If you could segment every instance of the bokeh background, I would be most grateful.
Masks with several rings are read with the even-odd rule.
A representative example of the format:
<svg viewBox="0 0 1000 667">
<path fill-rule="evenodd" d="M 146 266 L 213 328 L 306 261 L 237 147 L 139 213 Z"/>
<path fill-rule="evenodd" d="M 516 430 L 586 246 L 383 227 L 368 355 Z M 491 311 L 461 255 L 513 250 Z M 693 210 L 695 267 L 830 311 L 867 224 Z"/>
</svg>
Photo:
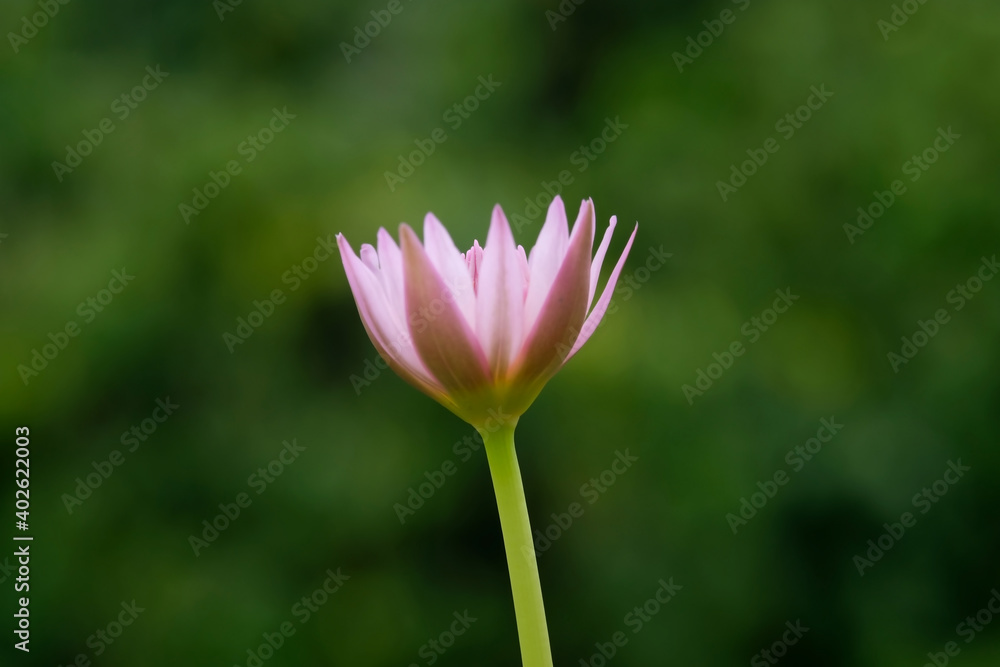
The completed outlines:
<svg viewBox="0 0 1000 667">
<path fill-rule="evenodd" d="M 562 191 L 572 216 L 582 198 L 594 197 L 601 226 L 615 213 L 623 223 L 610 251 L 616 257 L 634 220 L 641 226 L 612 312 L 582 352 L 551 382 L 518 427 L 518 450 L 534 527 L 543 530 L 574 501 L 586 509 L 542 554 L 539 561 L 556 665 L 604 664 L 596 646 L 623 630 L 629 640 L 607 664 L 772 665 L 763 655 L 796 620 L 810 630 L 779 659 L 783 665 L 919 666 L 954 640 L 963 667 L 994 666 L 1000 659 L 1000 622 L 985 623 L 970 642 L 958 623 L 983 609 L 1000 583 L 997 432 L 1000 281 L 987 282 L 959 311 L 947 295 L 1000 250 L 997 193 L 1000 7 L 984 0 L 914 3 L 899 30 L 886 33 L 892 2 L 701 2 L 403 1 L 357 53 L 344 51 L 387 2 L 68 2 L 23 42 L 38 2 L 7 0 L 0 8 L 0 235 L 0 409 L 4 432 L 2 507 L 13 529 L 13 428 L 31 428 L 31 654 L 13 650 L 14 577 L 2 549 L 3 664 L 176 665 L 255 665 L 254 651 L 286 621 L 296 630 L 263 665 L 517 665 L 520 659 L 500 530 L 484 452 L 460 444 L 475 431 L 388 372 L 378 372 L 338 258 L 318 261 L 297 285 L 287 274 L 339 231 L 356 247 L 433 209 L 463 248 L 483 239 L 494 202 L 522 218 L 515 238 L 530 248 L 543 221 L 526 199 L 546 203 L 544 183 L 570 172 Z M 951 317 L 912 360 L 894 370 L 887 357 L 942 307 Z M 717 184 L 770 137 L 781 147 L 724 202 Z M 854 560 L 908 510 L 917 521 L 862 577 Z M 735 535 L 727 517 L 780 470 L 791 478 Z M 898 178 L 908 190 L 852 243 L 845 228 Z M 627 616 L 671 576 L 683 589 L 635 634 Z M 831 417 L 844 428 L 797 472 L 785 457 Z M 244 342 L 227 345 L 224 336 L 277 288 L 286 298 Z M 736 340 L 746 352 L 693 401 L 682 391 Z M 591 504 L 581 489 L 625 450 L 639 459 Z M 912 500 L 958 460 L 971 469 L 923 514 Z M 903 166 L 949 128 L 961 136 L 914 182 Z M 385 178 L 438 127 L 448 136 L 401 184 Z M 834 93 L 790 138 L 775 123 L 805 104 L 814 85 Z M 456 471 L 404 522 L 397 507 L 450 460 Z M 211 542 L 196 550 L 195 537 L 243 492 L 252 502 Z M 67 174 L 54 167 L 107 117 L 115 128 Z M 197 216 L 181 211 L 232 160 L 241 168 Z M 748 328 L 786 287 L 800 299 L 753 341 Z M 338 568 L 351 578 L 303 623 L 302 603 Z M 80 504 L 66 499 L 116 451 L 125 460 Z M 33 359 L 72 320 L 80 330 L 37 374 L 25 374 Z M 157 398 L 180 406 L 130 451 L 129 431 L 154 415 Z M 500 84 L 457 125 L 446 113 L 491 77 Z M 429 645 L 465 610 L 477 620 L 441 655 Z M 145 610 L 108 645 L 96 636 L 132 601 Z M 244 144 L 284 108 L 295 117 L 259 151 Z M 126 96 L 157 66 L 169 74 L 122 118 Z M 609 119 L 628 126 L 593 159 L 580 157 Z M 121 269 L 135 277 L 119 294 L 101 293 Z M 288 465 L 272 463 L 292 440 L 304 448 Z M 643 271 L 653 250 L 672 254 L 657 271 Z M 261 490 L 257 469 L 281 468 Z M 679 72 L 675 53 L 696 54 Z"/>
</svg>

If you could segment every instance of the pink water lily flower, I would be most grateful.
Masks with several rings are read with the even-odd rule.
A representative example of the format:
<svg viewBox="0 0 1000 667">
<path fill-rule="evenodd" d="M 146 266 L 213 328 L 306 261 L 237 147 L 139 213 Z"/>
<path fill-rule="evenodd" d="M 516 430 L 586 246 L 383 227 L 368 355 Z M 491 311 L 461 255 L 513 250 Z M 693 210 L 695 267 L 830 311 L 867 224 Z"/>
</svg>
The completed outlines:
<svg viewBox="0 0 1000 667">
<path fill-rule="evenodd" d="M 401 224 L 399 246 L 384 228 L 377 231 L 377 249 L 365 243 L 358 257 L 342 234 L 337 237 L 342 260 L 364 327 L 379 353 L 396 373 L 477 428 L 491 419 L 517 418 L 528 408 L 548 380 L 583 346 L 603 318 L 637 230 L 637 224 L 599 299 L 594 303 L 599 274 L 617 221 L 612 217 L 595 256 L 591 258 L 596 227 L 593 200 L 584 200 L 570 235 L 563 201 L 557 196 L 552 203 L 535 245 L 527 255 L 523 247 L 516 245 L 508 222 L 499 204 L 495 208 L 484 248 L 477 241 L 467 253 L 460 253 L 442 223 L 430 212 L 425 218 L 423 244 L 408 224 Z"/>
</svg>

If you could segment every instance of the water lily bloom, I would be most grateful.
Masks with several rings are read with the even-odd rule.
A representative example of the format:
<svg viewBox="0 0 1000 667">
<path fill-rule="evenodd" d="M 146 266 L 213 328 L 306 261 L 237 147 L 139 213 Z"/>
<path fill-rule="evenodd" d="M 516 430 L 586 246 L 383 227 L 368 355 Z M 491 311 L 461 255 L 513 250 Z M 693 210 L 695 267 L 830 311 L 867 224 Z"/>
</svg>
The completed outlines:
<svg viewBox="0 0 1000 667">
<path fill-rule="evenodd" d="M 556 196 L 534 246 L 529 253 L 515 243 L 508 221 L 499 205 L 495 206 L 484 248 L 477 242 L 465 253 L 460 253 L 442 223 L 431 212 L 425 217 L 423 244 L 409 225 L 401 224 L 399 246 L 384 228 L 377 232 L 377 248 L 365 243 L 358 257 L 342 234 L 337 237 L 342 260 L 364 327 L 380 355 L 401 377 L 479 429 L 517 418 L 527 409 L 550 378 L 581 348 L 602 320 L 639 225 L 635 227 L 599 298 L 594 302 L 600 271 L 617 222 L 613 216 L 594 257 L 595 213 L 592 200 L 583 201 L 571 234 L 562 200 Z"/>
<path fill-rule="evenodd" d="M 636 226 L 599 299 L 594 303 L 598 279 L 617 219 L 612 217 L 595 257 L 591 258 L 595 229 L 595 214 L 592 200 L 583 201 L 571 235 L 563 204 L 558 196 L 552 202 L 537 241 L 529 253 L 515 244 L 508 221 L 498 204 L 495 208 L 484 248 L 475 242 L 469 252 L 460 253 L 444 227 L 432 213 L 425 217 L 423 245 L 408 224 L 401 225 L 399 246 L 383 228 L 378 231 L 377 248 L 363 244 L 359 258 L 341 234 L 338 243 L 345 270 L 365 328 L 379 353 L 399 375 L 477 428 L 482 435 L 497 499 L 524 667 L 553 667 L 539 577 L 524 493 L 514 446 L 514 429 L 521 414 L 528 408 L 548 380 L 581 348 L 602 320 L 637 231 Z"/>
</svg>

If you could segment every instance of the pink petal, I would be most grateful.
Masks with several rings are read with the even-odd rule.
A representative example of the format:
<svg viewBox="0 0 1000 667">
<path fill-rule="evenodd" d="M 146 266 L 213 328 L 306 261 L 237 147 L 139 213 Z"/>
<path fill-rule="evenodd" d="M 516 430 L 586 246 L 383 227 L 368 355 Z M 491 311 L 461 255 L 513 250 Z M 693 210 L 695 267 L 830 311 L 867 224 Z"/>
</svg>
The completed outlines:
<svg viewBox="0 0 1000 667">
<path fill-rule="evenodd" d="M 464 256 L 473 286 L 474 292 L 478 293 L 478 279 L 480 268 L 482 264 L 483 251 L 476 239 L 473 246 Z"/>
<path fill-rule="evenodd" d="M 529 254 L 529 265 L 534 268 L 536 260 L 535 256 L 537 251 L 545 255 L 555 254 L 560 256 L 564 254 L 569 240 L 569 228 L 564 205 L 560 196 L 556 195 L 550 204 L 547 213 L 546 220 L 532 249 Z"/>
<path fill-rule="evenodd" d="M 460 309 L 450 297 L 451 290 L 447 287 L 411 228 L 404 224 L 399 227 L 404 265 L 405 298 L 407 318 L 415 347 L 425 365 L 450 394 L 474 394 L 489 384 L 489 368 L 483 351 Z"/>
<path fill-rule="evenodd" d="M 528 286 L 530 282 L 530 271 L 528 267 L 528 261 L 523 245 L 517 245 L 518 257 L 518 262 L 521 269 L 523 285 L 524 289 L 522 299 L 526 299 Z"/>
<path fill-rule="evenodd" d="M 604 259 L 612 237 L 617 221 L 617 216 L 612 216 L 601 243 L 593 260 L 590 277 L 590 284 L 588 304 L 588 311 L 592 304 Z"/>
<path fill-rule="evenodd" d="M 608 281 L 602 294 L 593 310 L 588 317 L 575 343 L 566 356 L 565 361 L 569 360 L 587 341 L 599 325 L 609 305 L 616 284 L 637 232 L 638 226 L 637 223 L 632 234 Z"/>
<path fill-rule="evenodd" d="M 431 212 L 425 216 L 424 231 L 424 250 L 447 286 L 451 289 L 453 296 L 468 324 L 472 326 L 475 321 L 475 295 L 471 276 L 461 254 L 445 228 Z"/>
<path fill-rule="evenodd" d="M 379 264 L 378 255 L 374 247 L 369 244 L 362 244 L 360 255 L 362 261 L 372 272 L 377 274 L 379 271 Z"/>
<path fill-rule="evenodd" d="M 494 379 L 503 378 L 521 344 L 523 329 L 524 292 L 523 274 L 511 230 L 501 207 L 497 205 L 494 210 L 479 273 L 476 300 L 476 331 L 490 365 Z"/>
<path fill-rule="evenodd" d="M 402 312 L 393 313 L 378 277 L 363 261 L 358 258 L 343 235 L 338 235 L 337 239 L 343 265 L 364 327 L 380 355 L 401 377 L 423 391 L 440 400 L 444 393 L 443 387 L 428 372 L 414 350 L 409 338 L 409 332 L 401 325 Z"/>
<path fill-rule="evenodd" d="M 536 321 L 565 255 L 569 239 L 569 234 L 564 205 L 560 197 L 556 195 L 549 207 L 546 220 L 536 242 L 529 255 L 528 262 L 530 276 L 527 295 L 525 299 L 525 318 L 526 328 L 531 328 Z"/>
<path fill-rule="evenodd" d="M 391 310 L 402 319 L 404 313 L 403 274 L 402 254 L 396 242 L 384 228 L 379 228 L 377 237 L 380 272 L 380 276 Z"/>
<path fill-rule="evenodd" d="M 592 201 L 588 200 L 583 203 L 563 260 L 538 317 L 520 352 L 516 368 L 516 382 L 534 386 L 537 390 L 563 364 L 563 352 L 571 346 L 586 315 L 592 247 L 595 228 L 594 211 Z"/>
</svg>

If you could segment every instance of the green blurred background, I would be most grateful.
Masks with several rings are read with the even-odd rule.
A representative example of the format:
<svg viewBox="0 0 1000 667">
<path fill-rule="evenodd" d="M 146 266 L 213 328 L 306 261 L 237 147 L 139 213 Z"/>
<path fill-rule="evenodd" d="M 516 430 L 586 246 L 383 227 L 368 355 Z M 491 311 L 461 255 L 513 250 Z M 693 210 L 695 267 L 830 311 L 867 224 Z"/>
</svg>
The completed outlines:
<svg viewBox="0 0 1000 667">
<path fill-rule="evenodd" d="M 984 607 L 1000 582 L 997 436 L 1000 281 L 987 282 L 959 311 L 947 295 L 999 250 L 997 190 L 1000 6 L 984 1 L 908 3 L 914 13 L 894 32 L 890 2 L 562 2 L 421 2 L 326 3 L 69 1 L 33 33 L 23 19 L 45 10 L 36 2 L 9 0 L 0 7 L 0 202 L 0 328 L 4 511 L 13 514 L 14 426 L 31 428 L 31 654 L 13 650 L 11 547 L 0 555 L 3 664 L 69 665 L 80 656 L 96 665 L 247 665 L 284 622 L 295 631 L 263 665 L 517 665 L 520 659 L 499 524 L 484 453 L 467 445 L 475 431 L 394 376 L 367 367 L 374 359 L 337 256 L 307 265 L 308 279 L 287 277 L 338 231 L 357 247 L 433 209 L 463 248 L 484 237 L 494 202 L 522 218 L 515 237 L 530 248 L 541 225 L 525 198 L 546 202 L 544 184 L 570 172 L 561 189 L 572 215 L 585 197 L 594 197 L 601 229 L 613 213 L 621 222 L 610 255 L 617 256 L 634 221 L 640 225 L 612 314 L 519 422 L 518 449 L 533 525 L 543 531 L 575 501 L 586 510 L 542 552 L 539 562 L 556 665 L 603 665 L 599 647 L 621 630 L 627 639 L 607 665 L 771 665 L 764 654 L 796 620 L 810 629 L 778 661 L 785 665 L 921 666 L 956 641 L 955 665 L 983 667 L 1000 663 L 1000 622 L 982 624 L 971 642 L 958 624 Z M 942 307 L 950 319 L 897 373 L 886 358 Z M 907 510 L 917 521 L 862 577 L 855 560 Z M 770 137 L 780 147 L 724 202 L 717 184 Z M 853 244 L 845 228 L 898 178 L 907 189 Z M 790 478 L 735 535 L 727 518 L 780 470 Z M 799 470 L 785 457 L 832 417 L 844 428 Z M 277 288 L 285 299 L 240 345 L 222 338 Z M 736 340 L 746 352 L 690 402 L 681 387 L 694 382 Z M 961 136 L 914 182 L 903 166 L 949 128 Z M 400 184 L 385 178 L 438 127 L 448 137 Z M 925 513 L 912 500 L 960 459 L 969 470 Z M 834 93 L 791 137 L 775 124 L 807 102 L 813 85 Z M 670 578 L 684 588 L 636 633 L 634 613 Z M 398 509 L 450 460 L 455 472 L 404 523 Z M 211 521 L 243 492 L 251 502 L 210 544 L 191 546 Z M 106 117 L 114 128 L 69 173 L 53 167 L 98 128 Z M 301 603 L 338 570 L 351 578 L 304 622 Z M 196 216 L 181 211 L 232 160 L 239 169 Z M 595 498 L 590 484 L 626 449 L 638 461 Z M 786 287 L 800 298 L 764 332 L 752 324 Z M 260 150 L 243 144 L 284 108 L 295 117 Z M 592 160 L 578 151 L 601 135 L 608 118 L 628 126 Z M 477 620 L 442 654 L 431 645 L 465 611 Z M 108 645 L 94 633 L 107 631 L 131 601 L 145 610 Z M 342 47 L 379 16 L 392 18 L 356 53 Z M 101 485 L 79 504 L 67 500 L 89 476 Z M 102 292 L 122 268 L 135 277 L 120 293 Z M 162 423 L 149 421 L 167 398 L 179 407 Z M 653 250 L 672 254 L 658 271 L 644 270 Z M 501 84 L 472 102 L 481 76 Z M 286 440 L 305 449 L 276 465 Z M 263 485 L 256 472 L 270 464 L 282 473 Z M 156 86 L 145 68 L 169 72 Z M 697 55 L 679 71 L 676 53 Z M 79 335 L 60 337 L 71 320 Z"/>
</svg>

